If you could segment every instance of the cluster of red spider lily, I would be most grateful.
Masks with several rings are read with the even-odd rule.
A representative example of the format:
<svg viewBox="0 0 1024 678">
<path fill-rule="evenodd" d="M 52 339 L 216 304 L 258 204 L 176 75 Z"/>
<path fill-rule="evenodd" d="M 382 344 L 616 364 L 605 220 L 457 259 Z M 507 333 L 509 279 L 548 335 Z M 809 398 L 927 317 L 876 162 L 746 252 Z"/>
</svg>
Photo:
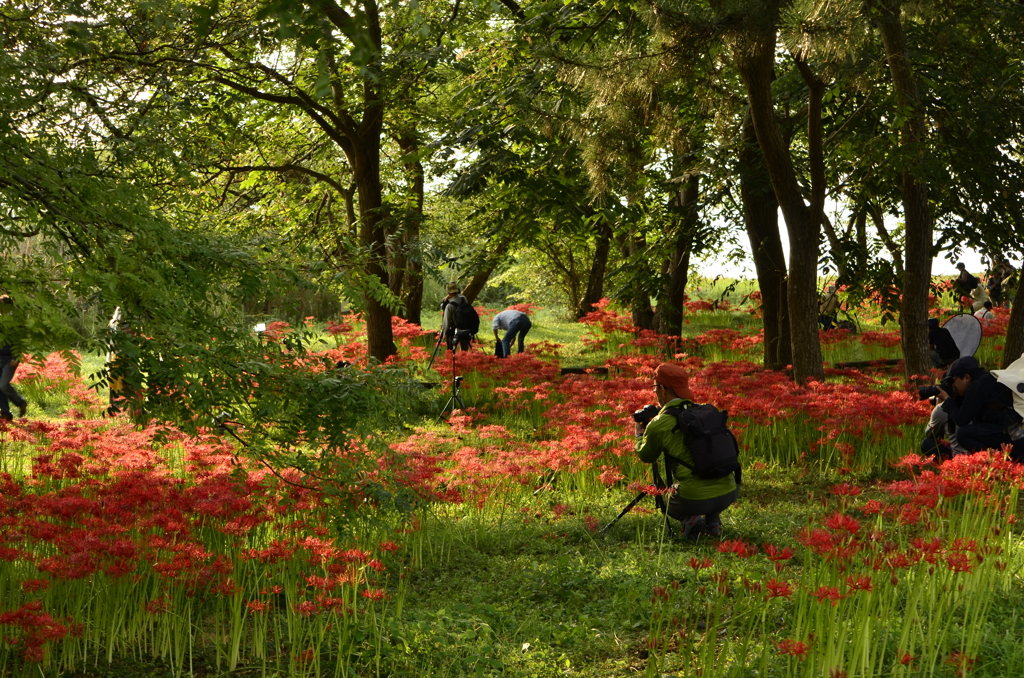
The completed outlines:
<svg viewBox="0 0 1024 678">
<path fill-rule="evenodd" d="M 383 585 L 399 545 L 387 538 L 343 544 L 330 539 L 326 525 L 336 509 L 294 475 L 273 476 L 236 458 L 234 446 L 211 434 L 189 437 L 168 428 L 137 430 L 118 420 L 87 418 L 100 410 L 100 399 L 71 371 L 67 356 L 52 355 L 44 363 L 24 365 L 18 375 L 23 384 L 69 392 L 72 418 L 55 423 L 32 421 L 0 426 L 0 455 L 8 471 L 0 476 L 0 591 L 10 603 L 0 609 L 0 635 L 28 661 L 40 661 L 55 641 L 71 647 L 65 667 L 89 653 L 82 629 L 111 621 L 74 617 L 94 592 L 86 582 L 131 583 L 132 596 L 114 615 L 181 616 L 192 600 L 211 596 L 229 602 L 231 628 L 276 606 L 285 613 L 335 628 L 387 595 Z M 559 375 L 558 344 L 530 344 L 530 352 L 499 361 L 482 349 L 458 354 L 455 370 L 467 377 L 464 387 L 479 402 L 451 416 L 448 430 L 424 428 L 394 445 L 373 480 L 403 484 L 434 500 L 483 502 L 510 483 L 531 485 L 560 473 L 610 486 L 640 482 L 633 454 L 632 411 L 652 401 L 653 370 L 665 358 L 644 349 L 671 347 L 669 339 L 648 333 L 630 341 L 627 352 L 604 361 L 607 375 Z M 923 421 L 929 409 L 889 379 L 851 370 L 830 370 L 833 381 L 797 387 L 783 374 L 765 371 L 753 362 L 717 362 L 677 353 L 676 361 L 688 368 L 695 397 L 728 410 L 749 457 L 762 456 L 763 431 L 782 425 L 795 432 L 802 461 L 838 449 L 844 468 L 855 467 L 860 446 L 886 439 L 899 456 L 916 445 L 900 436 Z M 858 489 L 836 490 L 842 508 L 824 522 L 797 535 L 804 548 L 844 575 L 834 582 L 792 582 L 778 579 L 793 552 L 787 547 L 762 547 L 776 575 L 758 588 L 769 599 L 795 600 L 800 595 L 835 607 L 877 587 L 883 573 L 894 586 L 900 571 L 922 565 L 974 576 L 983 564 L 1005 568 L 1006 560 L 986 541 L 921 541 L 892 546 L 879 522 L 931 529 L 938 499 L 977 489 L 979 463 L 1004 482 L 1020 483 L 1013 467 L 992 459 L 970 458 L 889 488 L 892 495 L 913 497 L 910 502 L 865 501 L 856 517 L 847 504 Z M 324 357 L 297 362 L 312 370 L 342 358 L 358 364 L 365 352 L 357 317 L 327 327 L 337 344 Z M 421 328 L 395 318 L 396 363 L 425 362 L 430 355 Z M 694 338 L 696 345 L 756 346 L 761 336 L 720 329 Z M 631 324 L 603 303 L 588 320 L 608 335 L 629 332 Z M 756 556 L 758 548 L 738 541 L 726 541 L 719 549 L 742 559 Z M 503 420 L 511 412 L 533 423 L 533 435 L 525 439 Z M 713 592 L 726 596 L 731 584 L 725 569 L 715 573 Z M 815 641 L 808 637 L 784 646 L 800 658 Z M 280 322 L 267 328 L 268 339 L 280 338 L 291 329 Z M 452 363 L 436 363 L 446 383 L 450 382 Z M 310 653 L 295 642 L 293 663 Z M 695 561 L 694 571 L 709 568 L 710 561 Z M 587 515 L 586 524 L 595 530 L 600 521 Z M 103 633 L 84 633 L 95 642 Z"/>
<path fill-rule="evenodd" d="M 770 661 L 770 651 L 809 666 L 789 666 L 789 675 L 898 675 L 902 666 L 909 671 L 932 671 L 944 664 L 952 665 L 957 676 L 965 676 L 978 657 L 985 620 L 991 606 L 1012 584 L 1013 572 L 1024 559 L 1008 527 L 1014 523 L 1017 494 L 1024 481 L 1024 468 L 994 451 L 957 457 L 939 467 L 910 454 L 899 465 L 917 475 L 870 490 L 881 499 L 862 499 L 862 488 L 845 483 L 834 486 L 820 516 L 792 535 L 803 549 L 767 544 L 761 547 L 738 539 L 719 542 L 717 551 L 744 561 L 692 557 L 682 566 L 693 571 L 684 581 L 655 587 L 651 600 L 654 610 L 648 647 L 660 655 L 655 659 L 664 670 L 671 659 L 704 675 L 721 675 L 734 666 L 763 667 Z M 698 648 L 716 633 L 736 638 L 731 645 L 719 646 L 717 654 L 702 654 Z M 800 569 L 787 578 L 788 563 L 799 556 Z M 734 564 L 744 575 L 729 573 Z"/>
<path fill-rule="evenodd" d="M 89 653 L 88 644 L 104 633 L 110 644 L 142 615 L 167 619 L 189 614 L 194 600 L 225 599 L 256 616 L 276 606 L 289 615 L 322 617 L 324 625 L 354 618 L 369 605 L 388 597 L 383 587 L 400 547 L 393 539 L 348 544 L 331 538 L 328 528 L 333 512 L 321 494 L 298 483 L 297 473 L 273 475 L 238 459 L 234 445 L 215 435 L 186 436 L 168 428 L 137 429 L 118 419 L 64 419 L 56 421 L 22 420 L 0 429 L 0 458 L 8 472 L 0 473 L 0 595 L 0 636 L 6 652 L 15 648 L 25 661 L 42 661 L 50 644 L 60 640 L 65 649 L 57 663 L 66 667 Z M 59 369 L 65 363 L 54 358 L 28 372 L 31 378 L 55 377 L 56 383 L 72 383 L 77 377 Z M 123 596 L 105 618 L 86 603 L 99 589 Z"/>
</svg>

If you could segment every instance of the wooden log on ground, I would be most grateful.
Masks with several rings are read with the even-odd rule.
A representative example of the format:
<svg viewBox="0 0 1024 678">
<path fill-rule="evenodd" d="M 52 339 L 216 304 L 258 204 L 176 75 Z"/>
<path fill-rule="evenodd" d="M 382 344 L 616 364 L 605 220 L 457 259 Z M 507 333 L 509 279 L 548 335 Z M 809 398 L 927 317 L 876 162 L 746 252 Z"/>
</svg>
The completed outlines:
<svg viewBox="0 0 1024 678">
<path fill-rule="evenodd" d="M 848 363 L 838 363 L 832 367 L 838 370 L 843 370 L 851 368 L 884 368 L 899 364 L 903 362 L 903 358 L 899 357 L 888 358 L 883 361 L 851 361 Z"/>
</svg>

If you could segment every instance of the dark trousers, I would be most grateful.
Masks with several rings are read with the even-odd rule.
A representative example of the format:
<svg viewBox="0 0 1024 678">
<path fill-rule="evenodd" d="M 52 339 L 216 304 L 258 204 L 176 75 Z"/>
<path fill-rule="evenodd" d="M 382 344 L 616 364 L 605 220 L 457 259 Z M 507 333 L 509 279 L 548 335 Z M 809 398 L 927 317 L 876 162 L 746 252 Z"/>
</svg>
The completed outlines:
<svg viewBox="0 0 1024 678">
<path fill-rule="evenodd" d="M 12 385 L 11 382 L 15 374 L 18 364 L 14 359 L 5 359 L 0 366 L 0 413 L 6 418 L 13 416 L 10 410 L 10 402 L 20 408 L 24 408 L 28 404 L 25 400 Z"/>
<path fill-rule="evenodd" d="M 732 492 L 723 496 L 702 500 L 696 500 L 686 499 L 674 494 L 671 497 L 667 511 L 669 516 L 681 521 L 685 521 L 692 516 L 703 515 L 707 524 L 712 525 L 720 523 L 720 513 L 727 509 L 739 496 L 739 487 Z"/>
<path fill-rule="evenodd" d="M 509 357 L 511 354 L 511 346 L 518 336 L 518 353 L 524 352 L 524 340 L 526 335 L 532 326 L 532 321 L 526 315 L 518 317 L 511 321 L 504 337 L 501 341 L 502 344 L 504 357 Z"/>
<path fill-rule="evenodd" d="M 942 443 L 940 438 L 930 435 L 926 435 L 920 446 L 922 455 L 926 456 L 935 456 L 941 458 L 950 458 L 954 456 L 950 447 Z"/>
<path fill-rule="evenodd" d="M 1004 426 L 997 424 L 970 424 L 958 427 L 956 434 L 958 443 L 965 449 L 971 452 L 975 452 L 990 449 L 999 450 L 1003 444 L 1009 444 L 1013 442 L 1009 434 L 1005 430 Z"/>
<path fill-rule="evenodd" d="M 470 334 L 457 330 L 448 339 L 447 344 L 449 350 L 454 351 L 458 346 L 464 351 L 469 351 L 472 337 Z"/>
</svg>

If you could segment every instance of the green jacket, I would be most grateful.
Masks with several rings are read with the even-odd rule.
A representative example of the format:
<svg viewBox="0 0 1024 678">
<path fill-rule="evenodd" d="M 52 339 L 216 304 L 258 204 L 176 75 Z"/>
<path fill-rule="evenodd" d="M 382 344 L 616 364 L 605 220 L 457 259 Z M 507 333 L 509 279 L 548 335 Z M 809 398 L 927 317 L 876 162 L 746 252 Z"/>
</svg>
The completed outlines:
<svg viewBox="0 0 1024 678">
<path fill-rule="evenodd" d="M 643 436 L 636 439 L 635 450 L 642 461 L 646 463 L 657 463 L 663 453 L 693 466 L 693 460 L 686 446 L 682 432 L 675 429 L 677 421 L 675 417 L 664 412 L 671 407 L 679 407 L 691 401 L 678 398 L 667 403 L 649 423 Z M 681 498 L 699 500 L 715 498 L 733 492 L 737 487 L 733 473 L 717 480 L 707 480 L 695 477 L 691 470 L 682 464 L 677 464 L 674 473 L 677 484 L 677 493 Z"/>
</svg>

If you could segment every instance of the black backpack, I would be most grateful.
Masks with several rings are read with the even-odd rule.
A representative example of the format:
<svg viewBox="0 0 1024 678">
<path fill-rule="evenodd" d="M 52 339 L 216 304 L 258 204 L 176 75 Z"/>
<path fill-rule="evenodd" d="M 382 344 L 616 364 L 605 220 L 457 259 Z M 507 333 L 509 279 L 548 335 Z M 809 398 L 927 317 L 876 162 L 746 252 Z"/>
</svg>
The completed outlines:
<svg viewBox="0 0 1024 678">
<path fill-rule="evenodd" d="M 479 331 L 480 321 L 479 316 L 471 303 L 467 302 L 457 302 L 455 307 L 454 316 L 455 328 L 461 332 L 475 336 Z"/>
<path fill-rule="evenodd" d="M 720 410 L 709 404 L 692 404 L 683 408 L 670 407 L 665 411 L 676 418 L 677 424 L 673 430 L 681 430 L 686 444 L 694 463 L 691 465 L 677 459 L 675 461 L 689 468 L 696 477 L 707 480 L 724 478 L 731 473 L 735 475 L 738 484 L 741 480 L 741 467 L 738 457 L 739 451 L 736 439 L 727 426 L 728 413 Z"/>
<path fill-rule="evenodd" d="M 963 286 L 966 291 L 972 291 L 978 287 L 980 283 L 980 281 L 978 277 L 968 273 L 966 281 L 963 282 Z"/>
</svg>

